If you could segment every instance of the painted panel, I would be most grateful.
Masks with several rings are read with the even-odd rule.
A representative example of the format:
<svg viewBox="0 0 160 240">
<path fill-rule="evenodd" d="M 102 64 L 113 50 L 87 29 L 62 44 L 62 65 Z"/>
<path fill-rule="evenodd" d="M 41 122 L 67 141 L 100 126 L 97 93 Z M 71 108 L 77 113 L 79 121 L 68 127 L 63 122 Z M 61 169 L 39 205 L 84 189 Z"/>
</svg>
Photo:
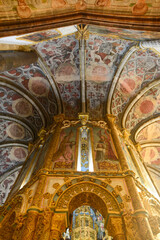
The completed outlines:
<svg viewBox="0 0 160 240">
<path fill-rule="evenodd" d="M 64 169 L 66 170 L 71 169 L 75 169 L 75 165 L 77 156 L 77 143 L 78 145 L 77 136 L 77 128 L 73 127 L 71 127 L 69 128 L 63 129 L 61 133 L 60 138 L 58 149 L 55 154 L 53 159 L 54 161 L 53 168 L 56 169 Z"/>
<path fill-rule="evenodd" d="M 51 39 L 56 38 L 60 36 L 61 34 L 56 30 L 46 30 L 48 31 L 35 32 L 37 33 L 30 34 L 20 37 L 19 37 L 16 39 L 22 40 L 26 40 L 31 42 L 35 42 L 36 43 L 45 41 L 49 40 L 53 40 Z"/>
<path fill-rule="evenodd" d="M 95 163 L 96 169 L 94 170 L 101 171 L 116 171 L 120 170 L 120 167 L 117 156 L 112 139 L 110 134 L 107 130 L 96 127 L 94 127 L 93 130 L 93 141 L 94 153 Z"/>
</svg>

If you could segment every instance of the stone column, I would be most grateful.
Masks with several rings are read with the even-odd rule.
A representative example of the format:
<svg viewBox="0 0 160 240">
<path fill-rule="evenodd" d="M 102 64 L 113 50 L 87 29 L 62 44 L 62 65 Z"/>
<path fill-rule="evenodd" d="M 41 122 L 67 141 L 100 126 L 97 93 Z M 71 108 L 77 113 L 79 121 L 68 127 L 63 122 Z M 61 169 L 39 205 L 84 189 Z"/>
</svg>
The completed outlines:
<svg viewBox="0 0 160 240">
<path fill-rule="evenodd" d="M 141 236 L 142 240 L 153 240 L 154 238 L 148 220 L 147 216 L 147 212 L 145 209 L 141 200 L 135 184 L 134 178 L 130 175 L 129 175 L 125 177 L 126 183 L 132 200 L 133 208 L 134 206 L 135 216 L 138 224 L 139 230 L 139 232 Z M 110 126 L 112 136 L 118 156 L 121 166 L 122 170 L 124 171 L 128 169 L 128 166 L 125 154 L 124 154 L 121 143 L 119 139 L 118 131 L 117 130 L 115 124 L 115 116 L 109 114 L 107 115 L 106 115 L 109 128 Z"/>
<path fill-rule="evenodd" d="M 113 237 L 113 240 L 123 240 L 127 239 L 125 237 L 124 227 L 123 224 L 122 219 L 121 217 L 110 217 L 108 222 L 107 227 L 109 235 Z"/>
<path fill-rule="evenodd" d="M 137 221 L 139 229 L 139 233 L 142 239 L 143 240 L 154 240 L 154 237 L 149 223 L 148 218 L 147 219 L 148 214 L 144 207 L 138 192 L 136 187 L 134 179 L 133 180 L 132 176 L 126 176 L 125 180 L 132 200 L 132 202 L 134 209 L 134 215 Z"/>
<path fill-rule="evenodd" d="M 111 134 L 113 139 L 114 145 L 116 149 L 118 156 L 118 157 L 122 170 L 128 170 L 128 165 L 123 151 L 121 143 L 119 137 L 118 131 L 115 125 L 115 116 L 111 115 L 112 114 L 107 114 L 106 117 L 107 117 L 107 121 L 108 125 L 111 130 Z"/>
<path fill-rule="evenodd" d="M 29 209 L 27 215 L 26 221 L 25 221 L 23 230 L 22 235 L 22 236 L 21 240 L 34 240 L 34 235 L 36 227 L 37 220 L 38 218 L 38 214 L 40 214 L 36 211 Z"/>
<path fill-rule="evenodd" d="M 63 232 L 65 232 L 66 228 L 66 218 L 65 214 L 61 213 L 55 213 L 53 217 L 52 216 L 51 229 L 50 236 L 50 240 L 60 240 Z"/>
<path fill-rule="evenodd" d="M 34 236 L 34 240 L 49 240 L 50 236 L 51 222 L 52 217 L 53 213 L 50 209 L 51 208 L 48 208 L 46 209 L 41 213 L 39 215 L 36 227 L 36 230 Z"/>
</svg>

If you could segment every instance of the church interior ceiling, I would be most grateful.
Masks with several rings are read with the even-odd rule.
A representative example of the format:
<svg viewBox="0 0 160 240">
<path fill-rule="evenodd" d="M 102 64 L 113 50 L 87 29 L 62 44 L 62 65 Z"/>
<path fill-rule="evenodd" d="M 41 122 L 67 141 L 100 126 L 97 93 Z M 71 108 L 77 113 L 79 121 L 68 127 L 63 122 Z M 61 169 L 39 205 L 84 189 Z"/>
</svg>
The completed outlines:
<svg viewBox="0 0 160 240">
<path fill-rule="evenodd" d="M 153 179 L 159 186 L 160 170 L 160 77 L 160 44 L 158 40 L 160 37 L 160 33 L 145 31 L 132 30 L 109 27 L 99 27 L 92 25 L 87 25 L 85 35 L 85 42 L 83 50 L 79 40 L 82 29 L 76 25 L 67 27 L 40 31 L 33 33 L 1 38 L 0 41 L 1 55 L 4 49 L 15 54 L 15 49 L 19 49 L 25 53 L 31 50 L 37 55 L 37 60 L 29 63 L 6 69 L 0 71 L 0 177 L 0 203 L 3 204 L 19 172 L 23 165 L 28 152 L 28 147 L 29 143 L 34 143 L 38 140 L 39 132 L 42 128 L 49 128 L 53 121 L 53 116 L 63 112 L 66 119 L 73 120 L 77 120 L 79 112 L 82 112 L 82 98 L 85 94 L 85 109 L 89 116 L 89 121 L 100 120 L 105 120 L 105 114 L 112 114 L 116 116 L 116 122 L 120 130 L 126 128 L 130 133 L 131 140 L 138 146 L 143 160 L 148 168 Z M 126 8 L 128 12 L 133 11 L 136 1 L 130 1 L 130 9 L 128 6 L 128 1 L 118 1 L 114 0 L 112 7 L 107 11 L 113 11 L 118 4 L 119 8 L 117 11 L 124 11 Z M 160 6 L 160 1 L 147 1 L 147 14 L 157 14 L 160 12 L 156 6 Z M 38 1 L 26 1 L 26 7 L 36 14 L 42 14 L 42 8 L 36 9 L 31 7 L 31 2 L 34 7 Z M 0 1 L 0 4 L 15 17 L 15 11 L 11 9 L 9 4 L 5 6 L 5 1 Z M 50 1 L 40 1 L 40 6 L 44 6 L 47 8 Z M 74 1 L 62 1 L 68 10 L 68 3 L 73 5 Z M 6 11 L 3 15 L 2 13 L 3 8 L 0 7 L 1 18 L 5 18 Z M 58 1 L 52 1 L 53 9 L 56 5 Z M 155 41 L 159 47 L 159 51 L 154 45 Z M 97 0 L 97 5 L 104 1 Z M 92 8 L 91 4 L 86 6 Z"/>
</svg>

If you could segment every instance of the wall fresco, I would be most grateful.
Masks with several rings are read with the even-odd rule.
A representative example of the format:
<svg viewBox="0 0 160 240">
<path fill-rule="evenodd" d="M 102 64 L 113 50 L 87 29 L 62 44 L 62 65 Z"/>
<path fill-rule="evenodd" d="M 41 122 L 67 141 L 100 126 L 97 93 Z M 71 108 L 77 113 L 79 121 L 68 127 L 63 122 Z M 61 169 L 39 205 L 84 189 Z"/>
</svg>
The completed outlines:
<svg viewBox="0 0 160 240">
<path fill-rule="evenodd" d="M 9 141 L 12 139 L 22 139 L 24 141 L 32 141 L 33 137 L 29 131 L 21 125 L 15 122 L 5 120 L 1 119 L 0 120 L 0 142 Z"/>
<path fill-rule="evenodd" d="M 94 146 L 93 144 L 94 150 L 94 154 L 96 169 L 98 171 L 116 171 L 120 170 L 120 167 L 116 153 L 111 137 L 111 136 L 107 130 L 95 127 L 93 129 L 93 136 Z"/>
<path fill-rule="evenodd" d="M 1 10 L 1 19 L 4 21 L 11 19 L 30 18 L 40 17 L 40 18 L 52 15 L 53 13 L 56 15 L 62 13 L 72 13 L 78 10 L 89 10 L 91 9 L 97 12 L 104 14 L 104 12 L 113 14 L 118 15 L 122 14 L 124 15 L 143 16 L 147 15 L 148 16 L 153 15 L 151 16 L 159 15 L 159 0 L 153 0 L 155 1 L 147 0 L 111 0 L 106 1 L 102 0 L 93 0 L 95 1 L 88 0 L 81 2 L 82 1 L 70 0 L 67 1 L 63 0 L 38 0 L 40 1 L 32 0 L 15 1 L 9 0 L 5 1 L 1 0 L 0 2 Z"/>
<path fill-rule="evenodd" d="M 40 129 L 42 126 L 42 121 L 40 116 L 38 112 L 35 108 L 35 107 L 31 105 L 28 101 L 19 94 L 16 92 L 6 87 L 1 87 L 0 90 L 0 95 L 1 99 L 0 106 L 0 112 L 10 113 L 14 115 L 14 114 L 18 116 L 24 117 L 32 124 L 38 129 Z"/>
</svg>

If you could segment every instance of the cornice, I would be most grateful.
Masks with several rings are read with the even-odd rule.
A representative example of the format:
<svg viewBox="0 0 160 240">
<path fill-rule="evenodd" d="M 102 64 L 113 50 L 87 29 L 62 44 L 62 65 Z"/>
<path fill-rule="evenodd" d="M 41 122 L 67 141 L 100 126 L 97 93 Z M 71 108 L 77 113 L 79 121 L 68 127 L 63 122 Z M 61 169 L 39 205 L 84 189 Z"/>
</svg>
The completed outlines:
<svg viewBox="0 0 160 240">
<path fill-rule="evenodd" d="M 160 32 L 160 17 L 152 16 L 142 16 L 110 14 L 106 14 L 105 11 L 101 12 L 95 12 L 95 10 L 91 10 L 77 11 L 73 10 L 72 12 L 68 13 L 63 13 L 55 15 L 55 14 L 47 16 L 23 19 L 12 20 L 8 20 L 1 22 L 0 31 L 0 36 L 2 37 L 15 35 L 24 34 L 47 29 L 52 29 L 54 28 L 67 26 L 77 24 L 91 24 L 105 26 L 125 28 L 129 29 L 142 30 L 155 31 Z"/>
</svg>

